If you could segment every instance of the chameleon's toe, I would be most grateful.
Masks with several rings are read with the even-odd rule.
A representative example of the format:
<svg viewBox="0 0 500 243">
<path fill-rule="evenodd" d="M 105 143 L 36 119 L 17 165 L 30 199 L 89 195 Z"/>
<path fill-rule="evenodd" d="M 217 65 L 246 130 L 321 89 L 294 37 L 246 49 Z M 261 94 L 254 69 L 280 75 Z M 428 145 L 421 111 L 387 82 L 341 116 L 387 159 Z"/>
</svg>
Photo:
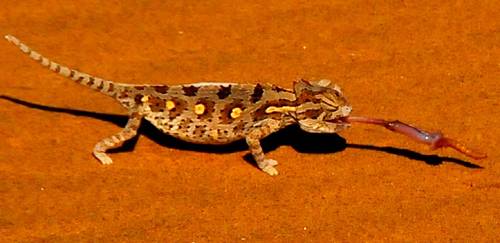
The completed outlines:
<svg viewBox="0 0 500 243">
<path fill-rule="evenodd" d="M 263 171 L 272 176 L 275 176 L 279 174 L 277 170 L 274 166 L 275 166 L 279 163 L 275 160 L 271 159 L 265 159 L 262 168 L 261 166 L 262 171 Z"/>
<path fill-rule="evenodd" d="M 261 170 L 272 176 L 277 176 L 279 174 L 277 170 L 277 169 L 270 165 L 265 167 Z"/>
<path fill-rule="evenodd" d="M 111 158 L 103 152 L 95 152 L 93 153 L 94 155 L 102 164 L 107 165 L 112 164 L 113 162 Z"/>
</svg>

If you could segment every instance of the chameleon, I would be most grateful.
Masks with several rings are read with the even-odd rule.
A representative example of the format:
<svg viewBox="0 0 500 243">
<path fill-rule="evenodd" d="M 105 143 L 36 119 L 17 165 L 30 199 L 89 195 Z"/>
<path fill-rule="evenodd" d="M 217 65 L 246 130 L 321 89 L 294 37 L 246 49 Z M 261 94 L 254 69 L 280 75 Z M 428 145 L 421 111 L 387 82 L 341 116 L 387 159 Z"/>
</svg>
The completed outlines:
<svg viewBox="0 0 500 243">
<path fill-rule="evenodd" d="M 393 131 L 404 134 L 418 141 L 429 144 L 434 148 L 451 147 L 473 158 L 483 158 L 487 155 L 472 150 L 454 140 L 445 137 L 440 133 L 430 133 L 398 121 L 391 121 L 362 117 L 350 116 L 352 108 L 338 85 L 326 79 L 311 81 L 301 79 L 293 82 L 293 88 L 289 89 L 271 84 L 250 84 L 207 82 L 174 85 L 152 84 L 125 84 L 97 77 L 57 63 L 41 55 L 12 35 L 6 35 L 5 38 L 34 60 L 56 73 L 113 98 L 128 111 L 128 120 L 124 128 L 119 132 L 101 140 L 93 147 L 93 154 L 104 166 L 114 163 L 106 151 L 119 147 L 125 142 L 135 137 L 143 120 L 147 120 L 159 130 L 178 139 L 197 144 L 227 144 L 244 139 L 258 167 L 264 172 L 272 176 L 278 175 L 277 161 L 266 157 L 260 143 L 263 138 L 295 123 L 303 130 L 310 133 L 336 133 L 347 128 L 354 122 L 381 125 Z"/>
</svg>

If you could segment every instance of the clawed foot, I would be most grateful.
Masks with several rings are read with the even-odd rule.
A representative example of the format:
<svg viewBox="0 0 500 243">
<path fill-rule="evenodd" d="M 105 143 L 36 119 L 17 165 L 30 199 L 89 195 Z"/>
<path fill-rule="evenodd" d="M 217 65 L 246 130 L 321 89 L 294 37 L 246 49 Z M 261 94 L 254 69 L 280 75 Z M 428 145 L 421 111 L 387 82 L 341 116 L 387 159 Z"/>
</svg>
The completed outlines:
<svg viewBox="0 0 500 243">
<path fill-rule="evenodd" d="M 276 168 L 273 167 L 279 163 L 275 160 L 271 159 L 265 159 L 263 163 L 258 166 L 262 169 L 261 170 L 272 176 L 275 176 L 279 174 Z"/>
<path fill-rule="evenodd" d="M 107 165 L 112 164 L 113 162 L 111 158 L 106 154 L 103 152 L 95 152 L 93 153 L 94 155 L 102 164 Z"/>
</svg>

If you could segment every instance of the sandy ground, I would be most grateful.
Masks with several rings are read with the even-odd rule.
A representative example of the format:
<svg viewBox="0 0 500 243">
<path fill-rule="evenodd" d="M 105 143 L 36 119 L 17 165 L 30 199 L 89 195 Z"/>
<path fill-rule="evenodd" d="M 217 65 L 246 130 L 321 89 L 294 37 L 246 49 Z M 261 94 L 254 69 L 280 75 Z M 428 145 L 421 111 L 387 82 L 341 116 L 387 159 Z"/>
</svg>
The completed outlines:
<svg viewBox="0 0 500 243">
<path fill-rule="evenodd" d="M 265 140 L 268 156 L 280 161 L 278 178 L 268 176 L 243 159 L 247 152 L 243 143 L 221 148 L 193 146 L 173 140 L 147 125 L 141 128 L 141 136 L 123 150 L 111 155 L 115 163 L 104 168 L 89 153 L 97 141 L 120 130 L 126 120 L 126 111 L 111 99 L 58 76 L 34 63 L 6 41 L 0 42 L 0 237 L 3 241 L 68 242 L 81 241 L 122 242 L 126 241 L 219 242 L 436 241 L 492 242 L 500 233 L 500 154 L 499 145 L 500 7 L 497 1 L 342 1 L 229 1 L 87 1 L 79 3 L 68 1 L 18 1 L 4 0 L 0 9 L 0 33 L 15 35 L 43 54 L 59 62 L 99 76 L 122 82 L 175 84 L 201 81 L 268 82 L 290 88 L 294 79 L 332 79 L 341 86 L 354 108 L 353 114 L 403 120 L 431 130 L 440 130 L 486 152 L 490 158 L 479 161 L 469 159 L 451 150 L 430 151 L 427 147 L 377 127 L 357 125 L 337 135 L 309 135 L 292 127 Z"/>
</svg>

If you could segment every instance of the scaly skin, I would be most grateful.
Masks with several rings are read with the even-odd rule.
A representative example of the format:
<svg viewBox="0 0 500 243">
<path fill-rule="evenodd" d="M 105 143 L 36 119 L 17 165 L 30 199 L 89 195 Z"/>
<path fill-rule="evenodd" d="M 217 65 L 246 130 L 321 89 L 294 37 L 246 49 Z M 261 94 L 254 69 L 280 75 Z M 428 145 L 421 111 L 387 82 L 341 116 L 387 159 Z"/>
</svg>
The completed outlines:
<svg viewBox="0 0 500 243">
<path fill-rule="evenodd" d="M 293 83 L 293 90 L 267 84 L 246 84 L 210 82 L 179 85 L 134 85 L 115 82 L 96 77 L 56 63 L 34 51 L 14 37 L 7 34 L 6 39 L 18 47 L 31 58 L 51 70 L 78 83 L 105 94 L 117 100 L 129 112 L 129 119 L 125 128 L 116 134 L 104 139 L 96 144 L 93 151 L 94 156 L 103 164 L 112 164 L 112 159 L 106 154 L 107 150 L 121 146 L 124 142 L 136 136 L 139 127 L 143 118 L 165 133 L 188 142 L 204 144 L 226 144 L 241 139 L 245 139 L 258 166 L 261 170 L 273 176 L 279 174 L 276 169 L 277 161 L 266 158 L 260 143 L 261 139 L 289 125 L 298 124 L 302 130 L 313 133 L 335 133 L 349 126 L 351 122 L 361 122 L 382 125 L 394 131 L 405 134 L 419 141 L 430 143 L 435 147 L 452 147 L 469 156 L 479 158 L 484 156 L 480 153 L 476 153 L 453 140 L 425 132 L 400 122 L 388 122 L 384 120 L 360 117 L 348 117 L 351 110 L 339 87 L 328 80 L 311 81 L 299 80 Z"/>
<path fill-rule="evenodd" d="M 124 129 L 118 133 L 102 140 L 95 145 L 93 154 L 102 164 L 112 164 L 112 159 L 106 154 L 107 150 L 121 146 L 125 142 L 135 136 L 143 117 L 164 133 L 189 142 L 204 144 L 226 144 L 241 139 L 245 139 L 259 168 L 270 175 L 277 175 L 276 161 L 265 157 L 259 141 L 272 133 L 297 122 L 305 130 L 311 132 L 336 132 L 347 127 L 345 123 L 337 123 L 334 119 L 347 116 L 351 109 L 338 87 L 327 80 L 312 82 L 301 80 L 294 82 L 294 91 L 268 84 L 246 84 L 210 82 L 179 85 L 133 85 L 114 82 L 93 76 L 59 64 L 44 57 L 14 37 L 7 34 L 6 39 L 18 47 L 31 58 L 53 71 L 76 82 L 114 98 L 129 112 L 129 120 Z"/>
</svg>

